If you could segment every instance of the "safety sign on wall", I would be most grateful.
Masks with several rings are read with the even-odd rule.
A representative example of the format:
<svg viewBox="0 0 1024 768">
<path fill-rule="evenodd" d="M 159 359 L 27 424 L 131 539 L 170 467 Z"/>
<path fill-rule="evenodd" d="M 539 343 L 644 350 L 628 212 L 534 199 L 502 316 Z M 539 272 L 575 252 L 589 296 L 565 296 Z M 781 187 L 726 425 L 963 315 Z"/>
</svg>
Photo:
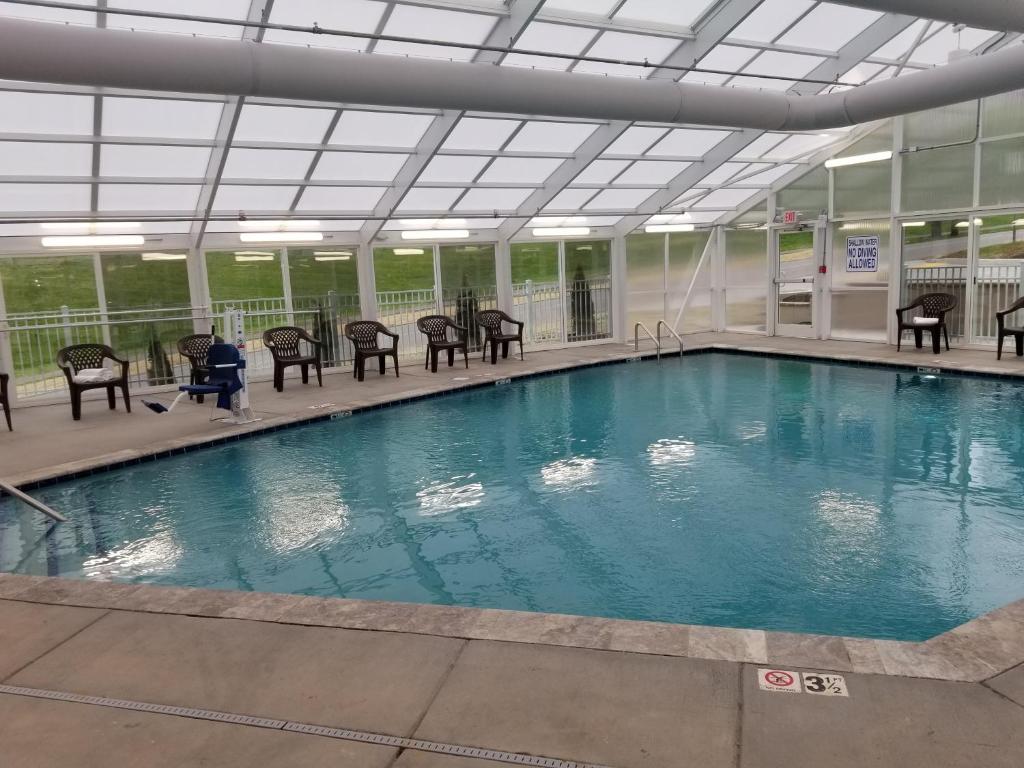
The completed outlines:
<svg viewBox="0 0 1024 768">
<path fill-rule="evenodd" d="M 847 272 L 878 272 L 878 265 L 880 239 L 878 235 L 847 237 Z"/>
<path fill-rule="evenodd" d="M 844 676 L 836 674 L 823 672 L 806 672 L 801 674 L 794 671 L 774 669 L 758 669 L 758 678 L 759 688 L 765 691 L 789 693 L 806 693 L 814 695 L 849 697 Z"/>
</svg>

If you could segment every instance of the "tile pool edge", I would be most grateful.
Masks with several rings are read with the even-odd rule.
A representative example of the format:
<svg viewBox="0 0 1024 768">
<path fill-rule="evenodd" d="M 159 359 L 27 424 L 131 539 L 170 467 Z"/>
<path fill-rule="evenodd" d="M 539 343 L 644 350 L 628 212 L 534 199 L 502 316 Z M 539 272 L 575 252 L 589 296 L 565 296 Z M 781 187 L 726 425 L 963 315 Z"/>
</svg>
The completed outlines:
<svg viewBox="0 0 1024 768">
<path fill-rule="evenodd" d="M 921 643 L 601 618 L 570 615 L 295 595 L 74 580 L 57 577 L 0 573 L 0 600 L 136 612 L 257 621 L 304 626 L 418 634 L 461 639 L 499 641 L 745 663 L 781 667 L 921 678 L 962 682 L 983 682 L 1024 662 L 1024 599 L 1011 603 Z"/>
<path fill-rule="evenodd" d="M 27 492 L 64 481 L 76 479 L 283 430 L 337 419 L 364 412 L 470 391 L 516 380 L 536 378 L 595 367 L 653 360 L 658 357 L 654 350 L 635 351 L 628 350 L 609 354 L 602 358 L 581 358 L 572 362 L 538 367 L 534 369 L 504 371 L 504 376 L 496 375 L 470 382 L 442 381 L 430 386 L 367 400 L 355 400 L 351 404 L 326 408 L 315 414 L 296 414 L 271 417 L 252 425 L 230 428 L 218 435 L 203 435 L 165 440 L 141 449 L 127 449 L 6 477 L 6 481 Z M 1024 371 L 1015 372 L 953 362 L 946 366 L 922 366 L 919 360 L 900 361 L 869 355 L 832 354 L 827 351 L 790 350 L 768 346 L 752 346 L 709 341 L 695 344 L 681 351 L 673 350 L 662 353 L 660 357 L 675 358 L 712 353 L 720 353 L 801 361 L 915 371 L 925 367 L 931 372 L 948 375 L 1015 380 L 1024 380 Z M 0 490 L 0 499 L 6 495 Z"/>
</svg>

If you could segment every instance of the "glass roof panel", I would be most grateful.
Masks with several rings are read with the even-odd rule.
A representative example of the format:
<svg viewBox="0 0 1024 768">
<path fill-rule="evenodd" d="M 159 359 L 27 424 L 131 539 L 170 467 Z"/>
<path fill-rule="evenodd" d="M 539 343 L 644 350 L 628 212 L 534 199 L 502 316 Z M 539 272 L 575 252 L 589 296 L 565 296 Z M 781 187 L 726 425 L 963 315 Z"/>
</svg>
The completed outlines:
<svg viewBox="0 0 1024 768">
<path fill-rule="evenodd" d="M 615 179 L 614 184 L 653 184 L 662 185 L 666 184 L 692 164 L 688 162 L 656 161 L 637 161 L 628 169 Z"/>
<path fill-rule="evenodd" d="M 655 189 L 607 189 L 600 192 L 584 207 L 588 210 L 634 210 L 659 190 Z"/>
<path fill-rule="evenodd" d="M 765 0 L 753 12 L 730 33 L 729 38 L 762 42 L 772 42 L 798 18 L 815 4 L 810 0 Z"/>
<path fill-rule="evenodd" d="M 474 180 L 491 158 L 483 156 L 472 156 L 440 155 L 433 158 L 418 178 L 422 182 L 469 182 Z"/>
<path fill-rule="evenodd" d="M 0 209 L 6 213 L 55 211 L 60 212 L 77 212 L 90 210 L 90 186 L 86 184 L 38 184 L 0 183 Z"/>
<path fill-rule="evenodd" d="M 344 110 L 331 137 L 329 143 L 333 145 L 367 146 L 381 146 L 414 148 L 434 119 L 431 115 Z"/>
<path fill-rule="evenodd" d="M 420 212 L 447 211 L 455 201 L 460 197 L 464 190 L 456 188 L 418 187 L 413 186 L 407 193 L 397 208 L 398 211 L 413 212 Z"/>
<path fill-rule="evenodd" d="M 86 144 L 29 142 L 0 142 L 0 176 L 79 176 L 88 177 L 92 175 L 92 145 Z"/>
<path fill-rule="evenodd" d="M 530 121 L 513 137 L 506 147 L 508 151 L 554 152 L 575 152 L 579 147 L 593 132 L 598 126 L 587 123 L 570 123 Z"/>
<path fill-rule="evenodd" d="M 447 148 L 475 150 L 496 150 L 502 147 L 510 136 L 522 122 L 515 120 L 462 117 L 456 125 L 445 141 L 443 146 Z"/>
<path fill-rule="evenodd" d="M 547 179 L 562 163 L 562 159 L 548 158 L 504 158 L 498 157 L 488 168 L 478 180 L 485 183 L 533 183 L 537 185 L 543 184 Z"/>
<path fill-rule="evenodd" d="M 314 151 L 294 150 L 232 148 L 228 153 L 222 174 L 224 179 L 270 179 L 303 180 L 315 155 Z"/>
<path fill-rule="evenodd" d="M 577 189 L 567 188 L 558 193 L 543 209 L 556 211 L 561 210 L 570 211 L 577 210 L 583 207 L 598 191 L 594 189 Z"/>
<path fill-rule="evenodd" d="M 934 32 L 935 22 L 919 19 L 874 52 L 873 56 L 888 59 L 899 59 L 904 56 L 917 39 L 926 25 L 932 26 Z"/>
<path fill-rule="evenodd" d="M 393 181 L 396 175 L 408 159 L 409 155 L 403 154 L 380 153 L 336 152 L 328 151 L 323 153 L 311 177 L 316 180 Z"/>
<path fill-rule="evenodd" d="M 480 13 L 469 13 L 408 5 L 395 5 L 383 31 L 385 34 L 443 41 L 479 44 L 484 42 L 497 21 L 497 17 Z M 475 57 L 476 51 L 472 49 L 397 42 L 382 40 L 374 47 L 375 52 L 393 54 L 469 61 Z"/>
<path fill-rule="evenodd" d="M 88 11 L 66 10 L 66 9 L 27 5 L 15 5 L 0 1 L 0 17 L 17 18 L 32 20 L 79 24 L 89 26 L 95 26 L 96 14 Z M 89 2 L 81 2 L 75 4 L 89 5 Z"/>
<path fill-rule="evenodd" d="M 713 3 L 708 0 L 673 0 L 667 3 L 663 0 L 627 0 L 614 16 L 615 20 L 628 19 L 656 23 L 662 25 L 670 25 L 688 27 L 698 20 Z"/>
<path fill-rule="evenodd" d="M 219 212 L 255 211 L 278 212 L 289 210 L 299 188 L 298 186 L 244 185 L 222 185 L 218 188 L 212 209 Z"/>
<path fill-rule="evenodd" d="M 816 7 L 778 40 L 779 44 L 831 51 L 837 51 L 883 15 L 879 12 L 824 2 Z"/>
<path fill-rule="evenodd" d="M 571 183 L 576 184 L 604 184 L 609 182 L 631 163 L 627 160 L 605 160 L 599 159 L 592 162 L 580 173 L 575 177 Z"/>
<path fill-rule="evenodd" d="M 165 211 L 176 212 L 193 212 L 196 208 L 201 187 L 197 185 L 108 184 L 100 184 L 98 190 L 98 211 L 128 211 L 151 212 Z"/>
<path fill-rule="evenodd" d="M 516 48 L 574 55 L 580 55 L 597 33 L 594 29 L 584 27 L 540 22 L 534 22 L 529 25 L 524 33 L 515 43 Z M 502 65 L 543 68 L 566 71 L 572 63 L 572 59 L 551 58 L 521 54 L 510 54 L 503 60 Z"/>
<path fill-rule="evenodd" d="M 669 130 L 665 128 L 645 127 L 632 126 L 628 129 L 605 150 L 605 154 L 614 155 L 642 155 L 659 139 L 663 137 Z"/>
<path fill-rule="evenodd" d="M 747 185 L 757 185 L 768 186 L 784 176 L 797 166 L 790 164 L 782 164 L 775 167 L 750 176 L 741 180 L 737 180 L 737 183 Z"/>
<path fill-rule="evenodd" d="M 947 25 L 920 45 L 910 56 L 911 61 L 919 64 L 942 65 L 949 63 L 949 54 L 959 49 L 970 51 L 979 46 L 994 36 L 994 32 L 967 27 L 957 33 L 952 25 Z"/>
<path fill-rule="evenodd" d="M 759 193 L 755 190 L 745 189 L 723 189 L 714 191 L 689 206 L 698 209 L 733 209 L 754 195 Z"/>
<path fill-rule="evenodd" d="M 544 4 L 544 9 L 554 9 L 575 12 L 581 12 L 591 15 L 607 16 L 618 3 L 620 0 L 547 0 Z"/>
<path fill-rule="evenodd" d="M 103 145 L 100 150 L 100 176 L 116 176 L 153 177 L 165 176 L 183 178 L 200 178 L 206 175 L 212 149 L 204 147 L 160 146 L 144 145 Z"/>
<path fill-rule="evenodd" d="M 752 159 L 759 159 L 763 156 L 770 150 L 781 142 L 785 138 L 785 134 L 771 133 L 764 133 L 741 150 L 737 152 L 733 159 L 745 158 Z"/>
<path fill-rule="evenodd" d="M 845 82 L 864 83 L 882 71 L 883 65 L 862 61 L 852 69 L 845 73 L 840 79 Z"/>
<path fill-rule="evenodd" d="M 34 93 L 13 91 L 0 91 L 0 132 L 9 133 L 58 134 L 91 135 L 93 131 L 93 98 L 88 96 Z"/>
<path fill-rule="evenodd" d="M 782 160 L 789 160 L 816 150 L 820 149 L 836 140 L 835 135 L 823 134 L 797 134 L 791 136 L 764 154 L 765 158 L 776 158 Z"/>
<path fill-rule="evenodd" d="M 213 139 L 216 134 L 223 107 L 221 102 L 186 101 L 182 100 L 105 97 L 103 101 L 102 122 L 102 134 L 106 136 L 169 138 Z M 91 126 L 87 133 L 93 133 Z"/>
<path fill-rule="evenodd" d="M 311 26 L 315 23 L 326 29 L 341 29 L 358 32 L 371 33 L 375 31 L 387 7 L 386 3 L 367 0 L 277 0 L 273 6 L 270 21 L 274 23 L 301 26 Z M 365 51 L 368 44 L 368 39 L 330 35 L 316 35 L 307 33 L 279 30 L 268 30 L 263 39 L 268 42 L 315 46 L 348 50 Z"/>
<path fill-rule="evenodd" d="M 700 180 L 700 184 L 705 185 L 716 185 L 725 183 L 729 179 L 743 172 L 749 166 L 745 163 L 726 162 L 705 176 Z"/>
<path fill-rule="evenodd" d="M 249 0 L 175 0 L 171 4 L 165 0 L 108 0 L 108 6 L 112 8 L 127 8 L 147 11 L 168 12 L 192 15 L 244 20 L 249 10 Z M 243 28 L 239 26 L 203 23 L 195 21 L 114 14 L 106 14 L 106 25 L 110 28 L 219 37 L 241 38 Z"/>
<path fill-rule="evenodd" d="M 673 129 L 660 141 L 647 152 L 648 156 L 670 156 L 701 157 L 731 134 L 729 131 L 692 129 Z"/>
<path fill-rule="evenodd" d="M 504 211 L 516 209 L 534 190 L 517 188 L 488 188 L 484 189 L 470 189 L 462 199 L 455 205 L 455 210 L 496 211 Z"/>
<path fill-rule="evenodd" d="M 322 143 L 334 114 L 334 110 L 249 104 L 245 104 L 242 108 L 235 131 L 234 138 L 239 141 L 269 141 L 299 143 Z"/>
<path fill-rule="evenodd" d="M 302 195 L 296 208 L 301 211 L 326 211 L 343 212 L 348 211 L 371 212 L 386 190 L 382 187 L 343 187 L 315 186 L 306 188 Z"/>
<path fill-rule="evenodd" d="M 765 51 L 746 66 L 742 71 L 746 73 L 796 77 L 803 77 L 826 59 L 815 56 L 774 51 Z"/>
<path fill-rule="evenodd" d="M 757 54 L 757 50 L 751 48 L 725 45 L 717 45 L 698 63 L 701 68 L 735 72 L 740 70 Z M 688 72 L 681 78 L 685 82 L 689 82 L 716 85 L 723 83 L 730 77 L 726 74 L 721 74 L 697 72 Z"/>
<path fill-rule="evenodd" d="M 591 56 L 625 60 L 648 61 L 653 64 L 661 64 L 679 46 L 680 41 L 672 38 L 617 32 L 603 32 L 587 53 Z M 637 78 L 645 78 L 652 73 L 653 69 L 634 66 L 587 61 L 581 61 L 574 67 L 574 72 Z"/>
</svg>

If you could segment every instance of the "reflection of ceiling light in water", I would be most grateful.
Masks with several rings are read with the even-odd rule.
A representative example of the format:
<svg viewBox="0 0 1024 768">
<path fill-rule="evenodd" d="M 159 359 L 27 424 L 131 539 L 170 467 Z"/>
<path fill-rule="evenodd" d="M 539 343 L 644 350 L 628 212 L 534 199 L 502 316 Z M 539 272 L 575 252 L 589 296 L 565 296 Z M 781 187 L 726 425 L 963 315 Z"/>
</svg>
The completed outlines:
<svg viewBox="0 0 1024 768">
<path fill-rule="evenodd" d="M 652 466 L 661 466 L 676 465 L 683 466 L 689 464 L 695 456 L 696 447 L 693 442 L 680 439 L 662 439 L 648 446 L 647 453 Z"/>
<path fill-rule="evenodd" d="M 325 490 L 320 492 L 300 493 L 288 497 L 286 502 L 269 510 L 265 521 L 267 543 L 275 553 L 293 552 L 304 548 L 321 547 L 348 529 L 350 522 L 350 509 L 338 497 L 336 491 Z"/>
<path fill-rule="evenodd" d="M 826 490 L 815 499 L 819 517 L 831 527 L 840 532 L 858 535 L 873 532 L 878 526 L 879 507 L 863 498 L 852 494 L 846 494 L 833 490 Z"/>
<path fill-rule="evenodd" d="M 568 459 L 556 461 L 541 468 L 541 474 L 545 484 L 566 489 L 572 489 L 592 484 L 597 481 L 593 476 L 598 461 L 593 458 L 585 458 L 575 457 Z"/>
<path fill-rule="evenodd" d="M 450 482 L 435 483 L 421 490 L 416 494 L 420 505 L 420 514 L 427 516 L 440 515 L 457 509 L 478 506 L 482 501 L 485 494 L 482 484 L 478 482 L 466 482 L 458 484 L 462 481 L 471 480 L 476 475 L 472 473 L 466 476 L 454 476 Z"/>
<path fill-rule="evenodd" d="M 87 559 L 82 566 L 83 574 L 89 578 L 112 579 L 166 572 L 174 568 L 183 555 L 183 549 L 171 532 L 164 531 L 157 533 L 151 537 L 129 542 L 119 549 L 110 550 L 106 554 Z"/>
<path fill-rule="evenodd" d="M 754 422 L 741 426 L 738 431 L 739 437 L 744 440 L 750 440 L 762 437 L 766 434 L 767 428 L 764 422 Z"/>
</svg>

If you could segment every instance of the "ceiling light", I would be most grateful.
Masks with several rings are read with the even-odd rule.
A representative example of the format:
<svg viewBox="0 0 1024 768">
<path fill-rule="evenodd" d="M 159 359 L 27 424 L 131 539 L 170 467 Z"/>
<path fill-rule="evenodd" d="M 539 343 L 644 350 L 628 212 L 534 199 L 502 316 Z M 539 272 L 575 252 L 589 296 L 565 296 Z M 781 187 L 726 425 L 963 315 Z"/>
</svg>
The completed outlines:
<svg viewBox="0 0 1024 768">
<path fill-rule="evenodd" d="M 243 220 L 238 222 L 239 227 L 244 228 L 265 230 L 291 230 L 302 229 L 306 230 L 320 228 L 320 222 L 313 220 Z"/>
<path fill-rule="evenodd" d="M 238 236 L 242 242 L 252 243 L 269 242 L 295 242 L 318 241 L 324 240 L 322 232 L 259 232 L 257 233 L 242 233 Z"/>
<path fill-rule="evenodd" d="M 41 245 L 48 248 L 104 246 L 137 246 L 145 244 L 145 238 L 140 235 L 79 235 L 75 236 L 45 236 L 41 238 Z"/>
<path fill-rule="evenodd" d="M 696 229 L 693 224 L 658 224 L 656 225 L 649 225 L 645 227 L 645 232 L 650 233 L 692 232 Z"/>
<path fill-rule="evenodd" d="M 351 257 L 350 255 L 339 255 L 320 255 L 314 256 L 314 260 L 318 262 L 349 261 Z"/>
<path fill-rule="evenodd" d="M 84 230 L 88 232 L 128 230 L 138 229 L 142 226 L 140 222 L 92 222 L 85 221 L 81 222 L 51 222 L 41 223 L 40 227 L 45 230 L 62 231 L 80 231 Z"/>
<path fill-rule="evenodd" d="M 402 239 L 409 240 L 457 239 L 468 238 L 470 234 L 468 230 L 462 229 L 452 229 L 450 230 L 408 230 L 402 231 L 401 235 Z"/>
<path fill-rule="evenodd" d="M 237 262 L 250 262 L 273 261 L 275 256 L 271 255 L 236 254 L 233 259 Z"/>
<path fill-rule="evenodd" d="M 957 222 L 954 226 L 957 228 L 966 228 L 970 226 L 972 222 L 963 221 Z M 980 226 L 983 224 L 983 220 L 979 218 L 975 218 L 972 223 L 976 226 Z"/>
<path fill-rule="evenodd" d="M 1011 222 L 1011 226 L 1017 227 L 1020 226 L 1024 226 L 1024 219 L 1017 219 Z"/>
<path fill-rule="evenodd" d="M 873 153 L 830 159 L 825 162 L 825 167 L 829 169 L 881 161 L 892 159 L 892 150 L 887 150 Z"/>
<path fill-rule="evenodd" d="M 589 227 L 546 227 L 542 228 L 536 228 L 532 230 L 532 234 L 536 237 L 563 237 L 584 236 L 589 235 L 591 231 Z"/>
<path fill-rule="evenodd" d="M 918 228 L 925 227 L 928 223 L 924 221 L 910 221 L 908 222 L 903 222 L 902 225 L 903 228 Z"/>
<path fill-rule="evenodd" d="M 313 256 L 351 256 L 353 251 L 345 250 L 337 250 L 335 251 L 313 251 Z"/>
<path fill-rule="evenodd" d="M 246 250 L 241 251 L 235 251 L 233 255 L 240 256 L 270 256 L 272 257 L 276 255 L 276 251 L 264 251 Z"/>
<path fill-rule="evenodd" d="M 395 248 L 392 252 L 396 255 L 404 256 L 411 255 L 422 255 L 425 253 L 424 249 L 418 248 Z"/>
<path fill-rule="evenodd" d="M 142 254 L 141 257 L 142 261 L 174 261 L 187 260 L 187 254 L 148 252 Z"/>
</svg>

